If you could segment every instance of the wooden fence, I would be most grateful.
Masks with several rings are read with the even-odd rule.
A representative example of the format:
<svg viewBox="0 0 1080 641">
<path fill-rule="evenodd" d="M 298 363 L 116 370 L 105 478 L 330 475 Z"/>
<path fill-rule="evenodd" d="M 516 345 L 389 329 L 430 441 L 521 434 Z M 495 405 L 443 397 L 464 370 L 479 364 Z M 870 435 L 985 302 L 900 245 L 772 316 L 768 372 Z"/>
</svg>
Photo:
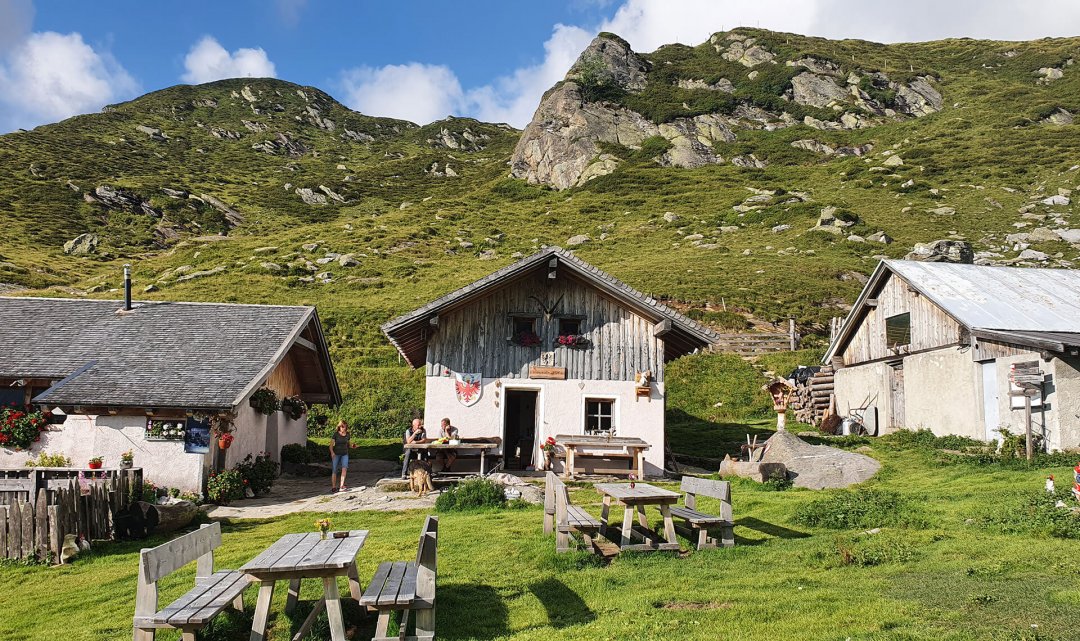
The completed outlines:
<svg viewBox="0 0 1080 641">
<path fill-rule="evenodd" d="M 83 484 L 76 478 L 49 478 L 45 475 L 31 474 L 21 481 L 45 480 L 33 495 L 0 506 L 0 557 L 11 559 L 34 559 L 59 563 L 65 536 L 69 534 L 80 534 L 90 540 L 111 539 L 114 529 L 114 515 L 128 508 L 133 497 L 138 500 L 141 489 L 141 469 L 117 471 L 118 473 L 100 478 L 87 478 Z M 7 490 L 11 494 L 26 490 Z"/>
<path fill-rule="evenodd" d="M 141 492 L 142 478 L 142 468 L 123 469 L 115 468 L 94 470 L 65 467 L 59 468 L 33 467 L 28 468 L 0 469 L 0 505 L 11 505 L 17 501 L 35 503 L 40 489 L 45 489 L 50 496 L 59 489 L 66 488 L 71 480 L 76 480 L 81 472 L 87 479 L 116 478 L 126 477 L 128 485 L 138 487 Z"/>
<path fill-rule="evenodd" d="M 706 351 L 714 353 L 732 353 L 746 358 L 774 352 L 791 351 L 798 349 L 800 340 L 794 320 L 790 320 L 787 333 L 767 333 L 763 332 L 719 334 L 719 339 L 709 346 Z"/>
</svg>

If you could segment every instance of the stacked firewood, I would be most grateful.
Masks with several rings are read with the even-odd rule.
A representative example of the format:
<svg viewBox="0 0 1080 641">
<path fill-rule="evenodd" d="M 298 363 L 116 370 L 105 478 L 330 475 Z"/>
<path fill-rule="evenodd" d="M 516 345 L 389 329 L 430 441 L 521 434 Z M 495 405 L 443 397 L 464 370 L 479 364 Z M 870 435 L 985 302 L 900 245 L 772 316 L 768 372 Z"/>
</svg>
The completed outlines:
<svg viewBox="0 0 1080 641">
<path fill-rule="evenodd" d="M 795 411 L 795 419 L 800 422 L 817 426 L 821 420 L 823 414 L 829 405 L 830 397 L 834 391 L 834 369 L 830 366 L 826 366 L 807 380 L 806 384 L 797 386 L 790 404 Z"/>
</svg>

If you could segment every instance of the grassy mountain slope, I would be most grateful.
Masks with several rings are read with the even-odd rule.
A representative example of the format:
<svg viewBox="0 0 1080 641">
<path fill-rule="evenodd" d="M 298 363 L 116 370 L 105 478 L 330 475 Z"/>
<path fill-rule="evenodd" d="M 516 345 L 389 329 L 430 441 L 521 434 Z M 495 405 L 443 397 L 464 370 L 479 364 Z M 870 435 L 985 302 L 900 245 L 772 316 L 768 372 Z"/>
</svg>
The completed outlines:
<svg viewBox="0 0 1080 641">
<path fill-rule="evenodd" d="M 390 425 L 418 402 L 420 377 L 402 369 L 377 324 L 472 280 L 543 244 L 563 244 L 577 233 L 591 236 L 578 254 L 641 289 L 693 309 L 723 303 L 766 322 L 795 317 L 806 332 L 821 331 L 829 317 L 842 314 L 861 286 L 852 274 L 868 274 L 880 256 L 903 257 L 915 243 L 950 237 L 967 239 L 990 260 L 1013 260 L 1022 248 L 1005 235 L 1069 226 L 1072 206 L 1042 205 L 1040 200 L 1080 185 L 1080 142 L 1075 126 L 1042 122 L 1059 109 L 1080 113 L 1080 68 L 1068 63 L 1080 49 L 1080 38 L 1017 43 L 959 40 L 885 46 L 861 41 L 837 41 L 743 29 L 776 55 L 779 64 L 750 81 L 747 68 L 721 58 L 708 43 L 694 48 L 674 45 L 643 56 L 652 63 L 649 87 L 639 95 L 609 97 L 656 119 L 731 108 L 722 100 L 672 85 L 679 79 L 732 80 L 735 100 L 783 111 L 791 70 L 783 62 L 809 56 L 902 79 L 912 74 L 932 76 L 946 103 L 940 112 L 857 130 L 823 131 L 801 124 L 771 131 L 744 131 L 716 151 L 726 157 L 751 153 L 769 163 L 763 170 L 724 165 L 685 169 L 660 166 L 646 153 L 624 148 L 617 171 L 561 193 L 508 178 L 507 161 L 519 134 L 509 127 L 456 118 L 424 126 L 354 113 L 316 89 L 275 80 L 235 80 L 166 89 L 95 114 L 0 137 L 0 288 L 27 288 L 38 294 L 116 296 L 123 262 L 132 262 L 139 295 L 146 298 L 317 304 L 326 323 L 351 415 L 372 418 L 381 407 L 395 409 L 376 420 Z M 1050 234 L 1036 234 L 1024 243 L 1049 255 L 1046 265 L 1070 266 L 1080 251 Z M 867 157 L 830 158 L 790 146 L 801 138 L 841 145 L 875 144 Z M 810 230 L 826 205 L 859 216 L 857 224 L 840 236 Z M 62 244 L 85 232 L 100 237 L 96 254 L 66 256 Z M 116 206 L 86 200 L 100 186 L 123 189 L 135 204 Z M 885 230 L 896 242 L 886 245 L 845 239 Z M 327 252 L 352 255 L 354 266 L 324 260 Z M 1063 69 L 1062 78 L 1040 83 L 1041 68 Z M 308 189 L 325 204 L 306 204 L 296 189 Z M 886 150 L 904 158 L 901 166 L 884 166 Z M 237 225 L 214 201 L 219 201 L 242 217 Z M 754 202 L 749 188 L 776 192 Z M 794 117 L 828 114 L 790 108 Z"/>
</svg>

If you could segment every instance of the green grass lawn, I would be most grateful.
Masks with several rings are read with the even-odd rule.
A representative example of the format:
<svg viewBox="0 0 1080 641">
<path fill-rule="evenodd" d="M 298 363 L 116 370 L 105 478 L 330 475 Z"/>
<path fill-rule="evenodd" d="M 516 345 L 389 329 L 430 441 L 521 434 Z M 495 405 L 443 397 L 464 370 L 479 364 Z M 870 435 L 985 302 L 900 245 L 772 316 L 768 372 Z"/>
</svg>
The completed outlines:
<svg viewBox="0 0 1080 641">
<path fill-rule="evenodd" d="M 943 464 L 928 450 L 902 450 L 875 442 L 871 453 L 885 463 L 882 471 L 866 486 L 899 493 L 908 503 L 897 523 L 876 534 L 808 528 L 794 519 L 796 509 L 824 496 L 808 490 L 769 491 L 749 481 L 735 480 L 736 548 L 686 554 L 625 555 L 605 567 L 584 553 L 555 555 L 553 539 L 542 535 L 539 507 L 490 513 L 448 513 L 440 519 L 437 631 L 441 639 L 935 639 L 1075 639 L 1080 625 L 1080 566 L 1075 542 L 1047 537 L 1019 518 L 1006 528 L 986 517 L 1008 513 L 1027 491 L 1040 489 L 1046 473 L 1070 479 L 1068 468 L 1010 469 L 999 465 Z M 91 555 L 63 568 L 0 566 L 0 590 L 4 595 L 0 638 L 13 641 L 53 638 L 98 640 L 130 638 L 138 549 L 163 540 L 97 545 Z M 330 513 L 335 528 L 368 528 L 372 533 L 359 559 L 361 576 L 370 576 L 379 561 L 411 558 L 425 513 Z M 272 520 L 227 523 L 217 561 L 222 567 L 237 567 L 286 532 L 311 530 L 315 513 Z M 302 608 L 294 620 L 284 616 L 284 593 L 276 595 L 271 640 L 287 640 L 307 612 Z M 225 615 L 205 637 L 212 639 L 247 639 L 248 617 Z M 587 484 L 572 488 L 573 500 L 598 514 L 600 496 Z M 193 568 L 163 585 L 162 604 L 189 588 Z M 355 606 L 346 605 L 346 618 L 360 626 L 356 639 L 371 638 L 373 619 L 361 619 Z M 314 582 L 304 588 L 304 599 L 318 596 Z M 247 593 L 249 617 L 255 594 Z"/>
</svg>

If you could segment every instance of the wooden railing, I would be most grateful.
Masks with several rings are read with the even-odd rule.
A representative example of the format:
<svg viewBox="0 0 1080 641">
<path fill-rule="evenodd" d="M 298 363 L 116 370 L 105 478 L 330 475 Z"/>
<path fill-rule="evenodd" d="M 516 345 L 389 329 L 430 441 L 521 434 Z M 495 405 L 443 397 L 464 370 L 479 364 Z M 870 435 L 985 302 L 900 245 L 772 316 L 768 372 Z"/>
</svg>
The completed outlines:
<svg viewBox="0 0 1080 641">
<path fill-rule="evenodd" d="M 4 470 L 0 483 L 9 502 L 0 506 L 0 558 L 17 559 L 32 559 L 59 563 L 65 538 L 69 534 L 81 535 L 89 540 L 111 539 L 115 528 L 114 516 L 127 509 L 133 499 L 138 500 L 141 493 L 142 469 L 95 471 L 81 482 L 77 479 L 79 471 L 68 468 L 30 468 L 18 470 Z"/>
</svg>

